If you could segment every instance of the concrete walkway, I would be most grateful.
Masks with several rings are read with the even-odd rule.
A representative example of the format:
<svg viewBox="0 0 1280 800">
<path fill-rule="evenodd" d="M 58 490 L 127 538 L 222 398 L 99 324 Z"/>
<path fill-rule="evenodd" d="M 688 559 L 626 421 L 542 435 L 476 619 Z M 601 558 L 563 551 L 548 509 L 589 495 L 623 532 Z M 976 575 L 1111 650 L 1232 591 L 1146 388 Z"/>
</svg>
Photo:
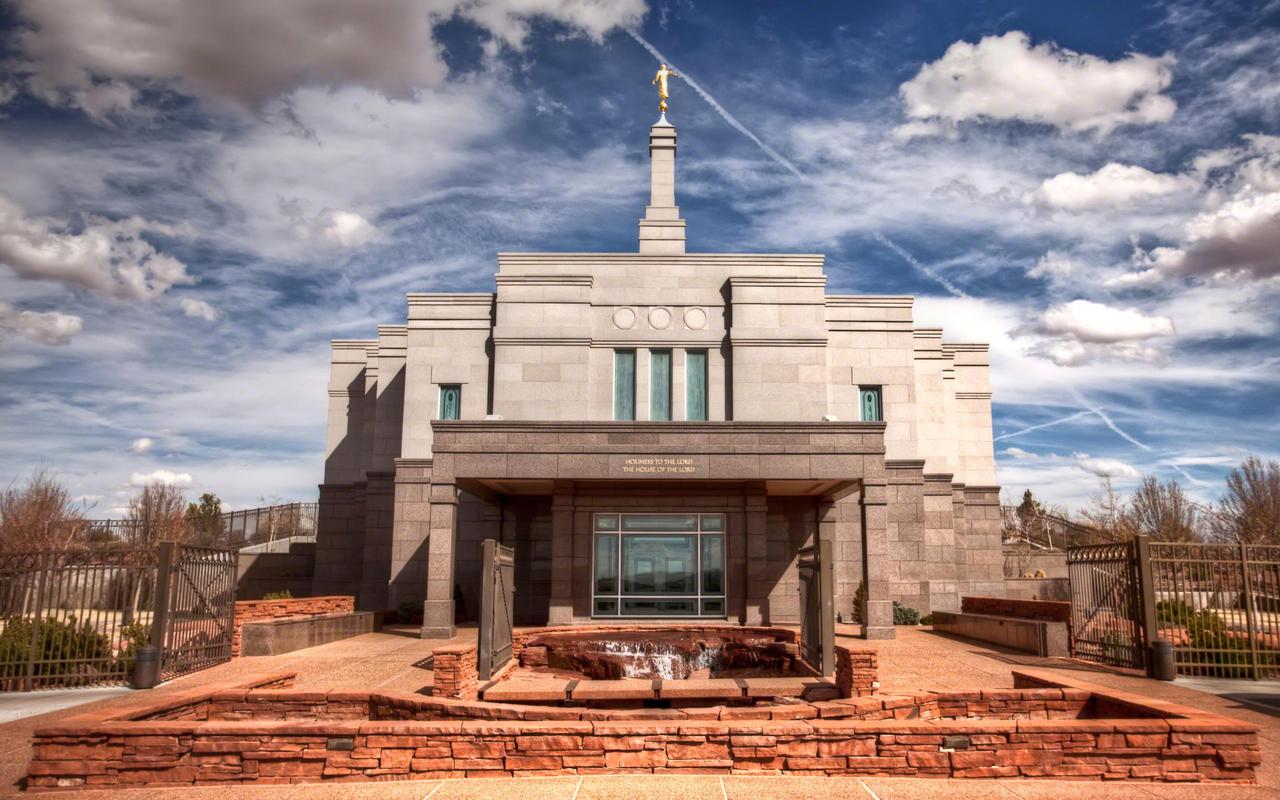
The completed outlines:
<svg viewBox="0 0 1280 800">
<path fill-rule="evenodd" d="M 73 792 L 73 800 L 124 800 L 128 798 L 181 798 L 185 800 L 365 798 L 450 800 L 517 797 L 521 800 L 596 800 L 602 798 L 661 800 L 820 798 L 834 800 L 908 800 L 929 798 L 1019 800 L 1062 798 L 1066 800 L 1250 800 L 1280 797 L 1280 718 L 1259 708 L 1183 685 L 1164 683 L 1054 659 L 1041 659 L 935 634 L 925 629 L 899 629 L 895 641 L 867 642 L 845 637 L 854 630 L 839 625 L 842 644 L 876 647 L 880 655 L 880 675 L 883 691 L 1003 688 L 1012 686 L 1011 669 L 1021 666 L 1060 669 L 1098 683 L 1212 710 L 1257 724 L 1262 730 L 1263 763 L 1259 769 L 1259 786 L 1083 783 L 1021 780 L 981 781 L 883 778 L 838 778 L 706 776 L 673 777 L 644 775 L 322 784 L 210 787 Z M 431 683 L 431 671 L 424 661 L 441 642 L 414 639 L 409 631 L 386 631 L 276 657 L 242 658 L 151 690 L 149 697 L 206 682 L 230 680 L 276 671 L 296 671 L 298 688 L 348 686 L 414 692 Z M 85 710 L 84 705 L 0 725 L 0 795 L 15 794 L 30 755 L 29 738 L 32 728 Z M 96 701 L 92 707 L 138 703 L 139 693 Z M 475 630 L 463 630 L 452 642 L 473 641 Z"/>
</svg>

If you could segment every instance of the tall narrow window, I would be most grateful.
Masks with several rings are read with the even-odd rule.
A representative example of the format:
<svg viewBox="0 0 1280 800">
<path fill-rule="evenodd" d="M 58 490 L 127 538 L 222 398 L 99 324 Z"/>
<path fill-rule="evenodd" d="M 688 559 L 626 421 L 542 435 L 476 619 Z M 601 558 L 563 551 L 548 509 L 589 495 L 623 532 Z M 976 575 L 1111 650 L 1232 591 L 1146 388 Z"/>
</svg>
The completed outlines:
<svg viewBox="0 0 1280 800">
<path fill-rule="evenodd" d="M 708 420 L 707 379 L 707 350 L 688 350 L 686 354 L 686 420 L 703 421 Z"/>
<path fill-rule="evenodd" d="M 671 350 L 651 350 L 650 355 L 650 419 L 656 421 L 670 421 L 671 417 L 672 354 Z"/>
<path fill-rule="evenodd" d="M 614 354 L 614 420 L 635 420 L 635 365 L 636 355 L 635 350 L 616 350 Z"/>
<path fill-rule="evenodd" d="M 860 413 L 862 421 L 883 421 L 881 386 L 859 386 Z"/>
<path fill-rule="evenodd" d="M 461 392 L 461 386 L 454 384 L 440 385 L 440 397 L 439 420 L 460 420 Z"/>
</svg>

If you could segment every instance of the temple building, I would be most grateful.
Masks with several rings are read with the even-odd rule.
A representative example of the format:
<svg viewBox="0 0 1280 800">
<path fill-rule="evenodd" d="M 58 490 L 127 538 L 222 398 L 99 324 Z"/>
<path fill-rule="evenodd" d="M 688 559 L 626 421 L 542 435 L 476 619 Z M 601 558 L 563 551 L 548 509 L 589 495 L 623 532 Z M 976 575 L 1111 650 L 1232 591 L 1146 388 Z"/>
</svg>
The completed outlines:
<svg viewBox="0 0 1280 800">
<path fill-rule="evenodd" d="M 333 340 L 325 476 L 321 486 L 314 590 L 355 595 L 360 609 L 423 608 L 423 636 L 442 637 L 477 615 L 480 541 L 491 537 L 515 547 L 517 624 L 705 618 L 748 624 L 787 624 L 799 621 L 797 550 L 818 539 L 833 542 L 836 614 L 844 621 L 863 621 L 867 637 L 891 637 L 894 600 L 919 611 L 958 610 L 960 594 L 1003 595 L 998 489 L 995 482 L 987 344 L 947 342 L 941 330 L 915 326 L 912 296 L 827 293 L 823 255 L 686 252 L 686 224 L 676 203 L 676 130 L 664 117 L 650 129 L 651 195 L 639 224 L 637 253 L 499 253 L 494 292 L 408 294 L 405 322 L 378 326 L 376 339 Z"/>
</svg>

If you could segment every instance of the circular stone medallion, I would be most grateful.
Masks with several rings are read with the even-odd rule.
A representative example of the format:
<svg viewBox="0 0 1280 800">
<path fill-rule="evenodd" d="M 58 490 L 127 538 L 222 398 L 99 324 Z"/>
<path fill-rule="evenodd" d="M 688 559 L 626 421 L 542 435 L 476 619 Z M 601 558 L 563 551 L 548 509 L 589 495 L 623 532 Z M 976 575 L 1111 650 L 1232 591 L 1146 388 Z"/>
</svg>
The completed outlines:
<svg viewBox="0 0 1280 800">
<path fill-rule="evenodd" d="M 629 308 L 619 308 L 614 313 L 612 318 L 614 323 L 617 328 L 625 330 L 630 329 L 635 325 L 636 319 L 635 312 Z"/>
<path fill-rule="evenodd" d="M 649 312 L 648 319 L 651 327 L 658 330 L 666 329 L 670 325 L 671 319 L 671 315 L 669 310 L 665 308 L 654 308 Z"/>
<path fill-rule="evenodd" d="M 684 321 L 687 328 L 693 330 L 702 330 L 705 326 L 707 319 L 706 312 L 700 308 L 689 308 L 684 315 Z"/>
</svg>

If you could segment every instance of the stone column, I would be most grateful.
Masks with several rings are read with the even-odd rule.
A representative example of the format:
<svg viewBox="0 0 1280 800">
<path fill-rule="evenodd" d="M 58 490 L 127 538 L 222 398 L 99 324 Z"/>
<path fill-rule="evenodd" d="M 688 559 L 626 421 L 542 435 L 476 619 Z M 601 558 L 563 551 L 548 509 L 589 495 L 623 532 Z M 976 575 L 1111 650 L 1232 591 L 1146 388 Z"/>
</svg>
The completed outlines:
<svg viewBox="0 0 1280 800">
<path fill-rule="evenodd" d="M 863 538 L 863 585 L 865 589 L 865 605 L 863 611 L 863 639 L 892 639 L 895 635 L 893 625 L 892 602 L 887 574 L 889 557 L 888 538 L 888 488 L 886 479 L 864 480 L 861 500 Z"/>
<path fill-rule="evenodd" d="M 358 610 L 378 611 L 389 608 L 389 583 L 393 536 L 395 477 L 395 472 L 369 471 L 367 477 L 365 515 L 360 568 L 361 581 L 356 603 Z"/>
<path fill-rule="evenodd" d="M 572 483 L 558 481 L 554 484 L 552 501 L 551 580 L 551 592 L 548 623 L 552 625 L 566 625 L 572 623 L 574 614 L 573 589 L 574 534 L 573 529 L 574 503 Z"/>
<path fill-rule="evenodd" d="M 746 547 L 747 561 L 746 606 L 746 625 L 763 625 L 766 620 L 765 608 L 772 587 L 768 583 L 767 498 L 763 484 L 749 486 L 745 498 Z"/>
<path fill-rule="evenodd" d="M 938 611 L 960 611 L 955 555 L 956 549 L 956 537 L 954 521 L 952 474 L 926 474 L 924 478 L 924 495 L 925 529 L 924 554 L 928 585 L 928 605 L 919 609 L 922 615 Z"/>
<path fill-rule="evenodd" d="M 890 597 L 918 611 L 927 610 L 929 585 L 925 556 L 925 528 L 923 460 L 886 460 L 886 472 L 888 484 L 888 545 L 889 561 L 887 574 L 890 581 Z"/>
<path fill-rule="evenodd" d="M 430 524 L 430 487 L 433 469 L 432 459 L 395 459 L 393 513 L 387 581 L 387 605 L 394 609 L 405 603 L 418 604 L 424 600 L 427 575 L 426 545 Z"/>
<path fill-rule="evenodd" d="M 454 565 L 458 497 L 458 492 L 455 483 L 438 483 L 433 480 L 430 489 L 430 526 L 428 536 L 426 598 L 424 604 L 424 617 L 421 638 L 445 639 L 452 638 L 455 632 L 454 619 Z"/>
<path fill-rule="evenodd" d="M 1000 487 L 996 486 L 965 486 L 966 546 L 966 563 L 961 566 L 962 572 L 961 590 L 963 594 L 1002 597 L 1005 591 L 999 498 Z"/>
<path fill-rule="evenodd" d="M 857 587 L 862 580 L 861 551 L 859 543 L 861 535 L 861 509 L 857 497 L 847 496 L 834 502 L 833 547 L 834 562 L 833 567 L 835 612 L 839 621 L 850 622 Z"/>
</svg>

